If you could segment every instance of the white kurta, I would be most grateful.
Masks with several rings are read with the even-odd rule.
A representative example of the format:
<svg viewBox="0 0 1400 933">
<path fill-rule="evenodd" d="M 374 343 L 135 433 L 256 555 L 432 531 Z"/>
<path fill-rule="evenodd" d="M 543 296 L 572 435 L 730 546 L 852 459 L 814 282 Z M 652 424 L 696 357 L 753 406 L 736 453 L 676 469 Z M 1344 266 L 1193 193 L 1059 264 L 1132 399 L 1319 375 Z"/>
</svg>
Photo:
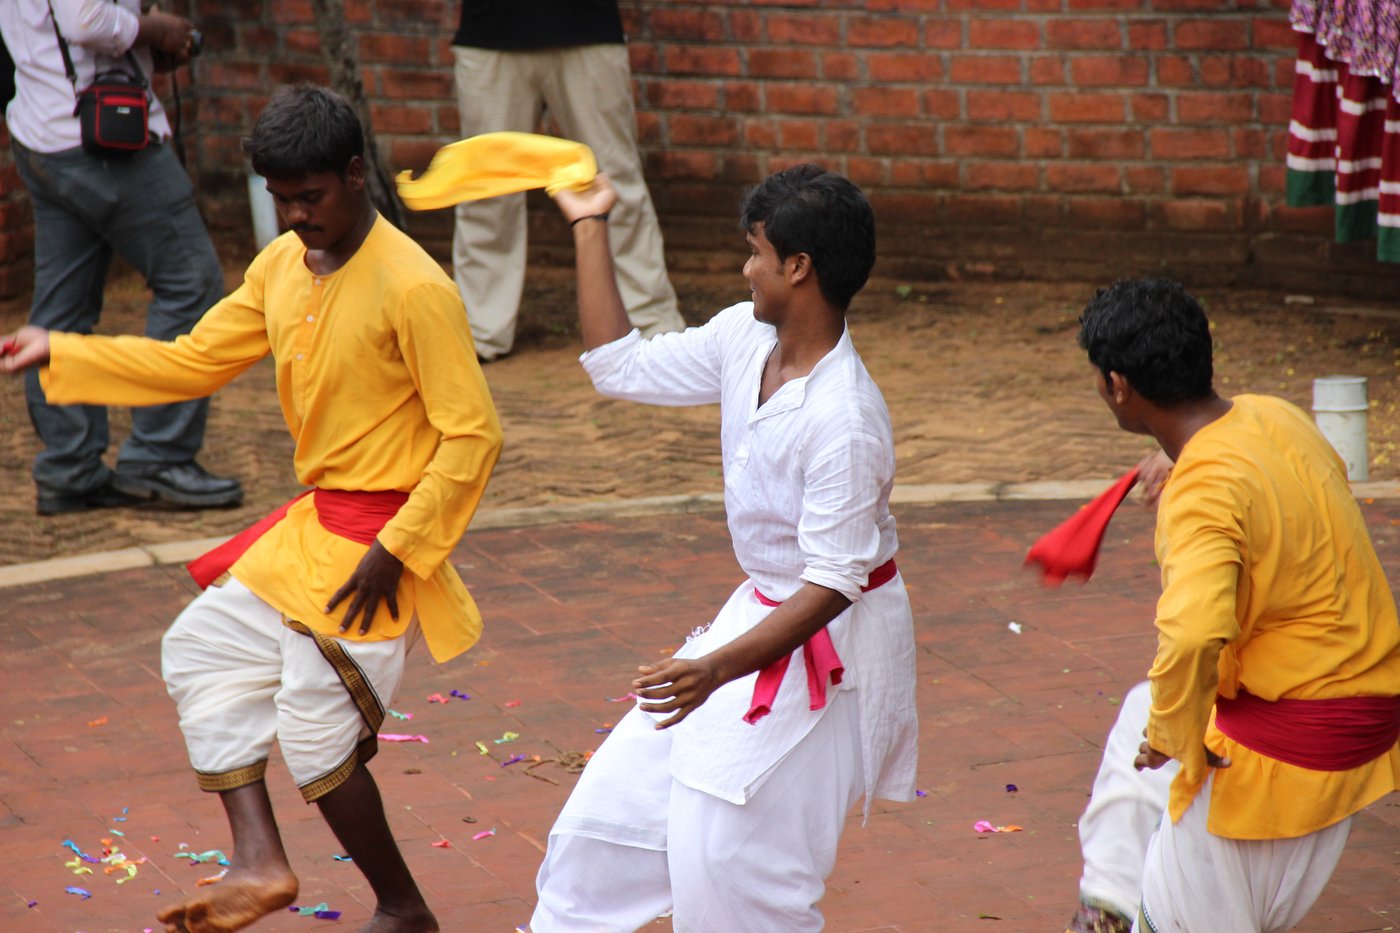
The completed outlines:
<svg viewBox="0 0 1400 933">
<path fill-rule="evenodd" d="M 905 801 L 913 797 L 917 747 L 912 618 L 901 576 L 868 593 L 861 592 L 871 571 L 894 556 L 899 545 L 888 504 L 895 468 L 892 431 L 885 402 L 846 334 L 806 377 L 785 383 L 762 407 L 757 406 L 763 368 L 776 343 L 776 329 L 754 319 L 749 301 L 722 311 L 704 326 L 643 341 L 637 332 L 584 354 L 581 361 L 600 393 L 611 397 L 670 406 L 721 403 L 725 505 L 736 558 L 749 579 L 738 588 L 712 624 L 678 651 L 677 658 L 707 654 L 761 622 L 768 612 L 753 596 L 754 587 L 777 602 L 788 598 L 806 581 L 839 591 L 853 604 L 827 626 L 846 673 L 839 690 L 856 692 L 867 813 L 873 796 Z M 771 771 L 827 712 L 811 711 L 801 650 L 797 651 L 769 715 L 753 726 L 744 722 L 757 674 L 725 684 L 683 722 L 672 728 L 671 774 L 679 783 L 734 803 L 744 804 Z"/>
</svg>

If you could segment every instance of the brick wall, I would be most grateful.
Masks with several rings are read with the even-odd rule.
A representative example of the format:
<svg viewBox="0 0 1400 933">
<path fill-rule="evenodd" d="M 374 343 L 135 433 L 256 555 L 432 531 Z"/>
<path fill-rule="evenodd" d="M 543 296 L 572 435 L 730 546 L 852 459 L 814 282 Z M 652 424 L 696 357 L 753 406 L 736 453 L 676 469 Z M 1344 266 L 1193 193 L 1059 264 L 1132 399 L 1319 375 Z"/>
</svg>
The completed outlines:
<svg viewBox="0 0 1400 933">
<path fill-rule="evenodd" d="M 1282 200 L 1294 43 L 1280 0 L 620 0 L 630 36 L 640 132 L 649 178 L 675 267 L 731 266 L 740 248 L 732 221 L 744 186 L 793 161 L 815 160 L 846 173 L 865 188 L 877 206 L 881 237 L 880 274 L 908 279 L 975 275 L 1108 277 L 1124 273 L 1166 272 L 1196 283 L 1264 284 L 1392 296 L 1400 269 L 1376 264 L 1371 244 L 1334 245 L 1330 209 L 1288 209 Z M 190 11 L 206 34 L 206 50 L 196 68 L 193 157 L 212 226 L 247 237 L 248 224 L 239 141 L 276 83 L 325 78 L 310 0 L 189 0 Z M 437 146 L 457 137 L 449 41 L 458 11 L 455 0 L 346 0 L 379 140 L 391 169 L 424 168 Z M 540 261 L 562 261 L 567 253 L 551 208 L 535 197 L 533 250 Z M 440 256 L 447 256 L 450 211 L 413 215 L 410 229 Z"/>
</svg>

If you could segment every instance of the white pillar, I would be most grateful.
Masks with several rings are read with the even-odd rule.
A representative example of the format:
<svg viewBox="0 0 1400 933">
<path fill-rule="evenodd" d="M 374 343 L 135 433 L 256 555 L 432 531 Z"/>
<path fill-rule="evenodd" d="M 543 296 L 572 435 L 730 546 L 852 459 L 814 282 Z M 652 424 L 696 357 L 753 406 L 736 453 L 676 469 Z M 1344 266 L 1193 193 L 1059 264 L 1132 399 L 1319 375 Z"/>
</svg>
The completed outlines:
<svg viewBox="0 0 1400 933">
<path fill-rule="evenodd" d="M 274 201 L 271 194 L 267 191 L 265 178 L 250 172 L 247 179 L 253 229 L 257 250 L 261 251 L 278 236 L 280 231 Z"/>
<path fill-rule="evenodd" d="M 1349 481 L 1366 481 L 1368 477 L 1367 418 L 1368 412 L 1367 381 L 1365 377 L 1353 376 L 1330 376 L 1315 379 L 1313 385 L 1313 410 L 1318 427 L 1346 464 Z"/>
</svg>

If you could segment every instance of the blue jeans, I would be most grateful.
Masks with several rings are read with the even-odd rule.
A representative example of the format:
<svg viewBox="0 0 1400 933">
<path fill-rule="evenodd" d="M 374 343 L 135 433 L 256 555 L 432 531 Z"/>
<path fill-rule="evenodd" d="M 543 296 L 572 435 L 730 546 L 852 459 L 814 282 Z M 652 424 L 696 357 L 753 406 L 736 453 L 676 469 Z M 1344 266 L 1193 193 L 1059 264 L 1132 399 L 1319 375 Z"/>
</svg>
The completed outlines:
<svg viewBox="0 0 1400 933">
<path fill-rule="evenodd" d="M 142 274 L 153 292 L 144 329 L 147 337 L 167 340 L 190 331 L 207 309 L 226 294 L 221 266 L 197 208 L 190 179 L 169 148 L 156 143 L 126 159 L 105 160 L 77 148 L 48 154 L 33 152 L 12 139 L 16 167 L 30 194 L 35 223 L 35 284 L 29 323 L 63 332 L 90 333 L 99 320 L 107 275 L 114 252 Z M 26 373 L 26 399 L 31 420 L 45 447 L 34 462 L 33 477 L 40 486 L 57 492 L 82 493 L 107 483 L 111 472 L 101 459 L 110 442 L 106 408 L 95 405 L 56 406 L 47 404 L 35 371 Z M 208 410 L 208 399 L 132 409 L 133 431 L 118 453 L 118 464 L 191 462 L 202 445 Z"/>
</svg>

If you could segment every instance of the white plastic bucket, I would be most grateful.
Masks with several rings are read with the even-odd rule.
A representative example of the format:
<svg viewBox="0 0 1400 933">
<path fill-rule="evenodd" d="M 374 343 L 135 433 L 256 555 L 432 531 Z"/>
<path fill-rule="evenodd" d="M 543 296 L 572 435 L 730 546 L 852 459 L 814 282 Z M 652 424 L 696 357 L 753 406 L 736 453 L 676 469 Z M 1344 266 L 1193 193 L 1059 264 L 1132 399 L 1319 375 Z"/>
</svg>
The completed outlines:
<svg viewBox="0 0 1400 933">
<path fill-rule="evenodd" d="M 261 251 L 277 237 L 280 233 L 275 204 L 271 194 L 267 191 L 265 178 L 255 174 L 249 174 L 247 180 L 253 230 L 257 249 Z"/>
<path fill-rule="evenodd" d="M 1366 377 L 1356 376 L 1329 376 L 1315 379 L 1313 385 L 1313 411 L 1317 425 L 1345 463 L 1349 481 L 1366 481 L 1368 477 L 1367 419 L 1369 407 Z"/>
</svg>

